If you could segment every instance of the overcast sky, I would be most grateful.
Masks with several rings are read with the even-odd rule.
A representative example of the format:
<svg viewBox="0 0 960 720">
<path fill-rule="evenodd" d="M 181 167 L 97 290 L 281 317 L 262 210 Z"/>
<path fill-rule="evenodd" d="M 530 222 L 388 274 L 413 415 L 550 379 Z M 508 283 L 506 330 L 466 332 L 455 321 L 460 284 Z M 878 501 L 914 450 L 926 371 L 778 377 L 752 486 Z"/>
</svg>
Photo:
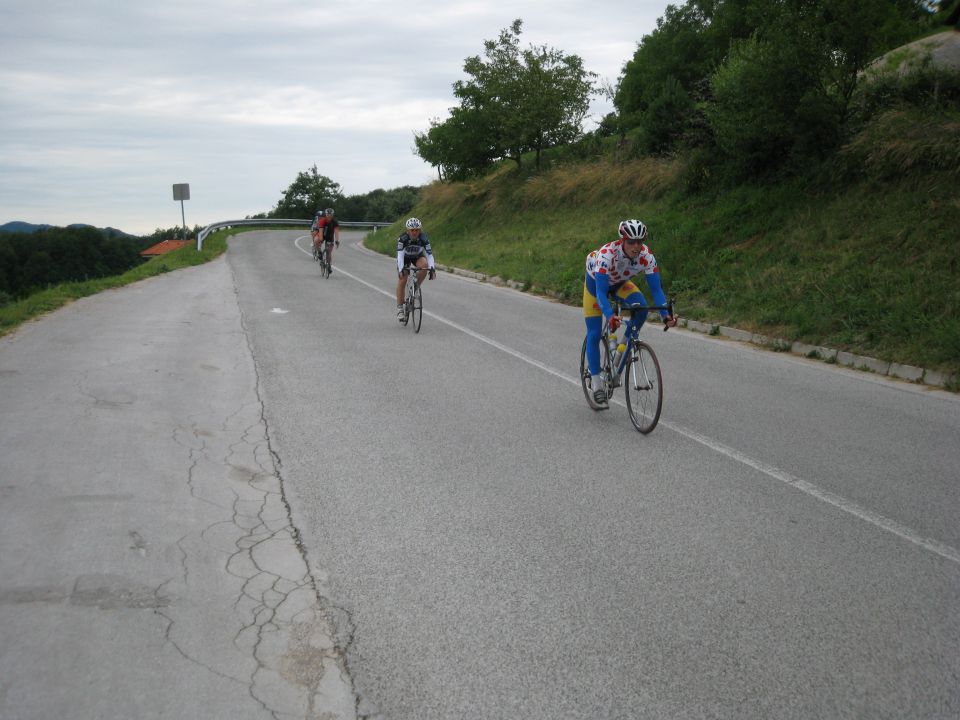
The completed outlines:
<svg viewBox="0 0 960 720">
<path fill-rule="evenodd" d="M 521 47 L 544 44 L 582 57 L 585 68 L 612 84 L 666 8 L 667 0 L 515 0 L 508 11 L 488 2 L 367 0 L 127 0 L 2 0 L 0 22 L 0 224 L 14 220 L 63 225 L 80 222 L 142 234 L 181 224 L 181 206 L 172 199 L 173 183 L 190 183 L 191 199 L 184 204 L 188 227 L 269 211 L 300 172 L 314 165 L 350 195 L 433 181 L 436 172 L 413 154 L 413 137 L 455 105 L 451 85 L 463 76 L 464 58 L 482 54 L 484 39 L 494 39 L 517 18 L 524 20 Z M 607 101 L 596 99 L 591 114 L 597 120 L 611 108 Z"/>
</svg>

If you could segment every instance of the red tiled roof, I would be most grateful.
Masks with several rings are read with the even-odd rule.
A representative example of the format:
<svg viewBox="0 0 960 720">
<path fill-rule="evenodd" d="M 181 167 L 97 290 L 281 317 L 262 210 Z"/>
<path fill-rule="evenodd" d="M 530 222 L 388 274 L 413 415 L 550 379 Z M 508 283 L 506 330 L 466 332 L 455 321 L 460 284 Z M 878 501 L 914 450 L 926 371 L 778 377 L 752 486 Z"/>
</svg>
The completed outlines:
<svg viewBox="0 0 960 720">
<path fill-rule="evenodd" d="M 175 240 L 164 240 L 142 251 L 139 255 L 146 257 L 158 256 L 180 248 L 191 243 L 191 241 Z"/>
</svg>

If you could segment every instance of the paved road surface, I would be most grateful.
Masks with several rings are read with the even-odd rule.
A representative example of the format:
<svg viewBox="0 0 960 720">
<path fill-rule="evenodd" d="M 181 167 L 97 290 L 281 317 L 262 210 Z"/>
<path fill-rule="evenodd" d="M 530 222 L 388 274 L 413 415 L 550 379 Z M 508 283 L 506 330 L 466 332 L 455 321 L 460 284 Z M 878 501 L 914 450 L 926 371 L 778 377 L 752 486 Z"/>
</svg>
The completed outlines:
<svg viewBox="0 0 960 720">
<path fill-rule="evenodd" d="M 314 717 L 354 717 L 355 702 L 336 653 L 280 489 L 258 394 L 256 372 L 241 322 L 230 266 L 223 260 L 80 300 L 0 340 L 0 719 L 13 720 L 60 718 L 225 718 Z"/>
<path fill-rule="evenodd" d="M 76 303 L 0 342 L 2 581 L 0 592 L 0 716 L 99 716 L 310 717 L 463 718 L 960 718 L 960 492 L 960 404 L 954 396 L 685 332 L 648 332 L 663 361 L 667 391 L 662 425 L 649 437 L 635 433 L 622 405 L 597 415 L 586 407 L 576 378 L 582 322 L 577 309 L 448 275 L 426 284 L 424 329 L 418 336 L 394 321 L 391 261 L 347 242 L 337 253 L 333 278 L 322 280 L 296 232 L 250 233 L 232 241 L 227 260 Z M 275 550 L 263 566 L 253 554 L 265 543 Z"/>
</svg>

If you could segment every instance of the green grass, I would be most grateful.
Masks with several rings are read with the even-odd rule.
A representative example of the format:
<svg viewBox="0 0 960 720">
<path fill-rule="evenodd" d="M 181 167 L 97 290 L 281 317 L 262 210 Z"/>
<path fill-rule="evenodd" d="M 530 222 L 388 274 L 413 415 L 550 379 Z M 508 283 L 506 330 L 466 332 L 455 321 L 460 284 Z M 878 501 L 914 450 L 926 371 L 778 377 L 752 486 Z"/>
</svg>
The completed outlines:
<svg viewBox="0 0 960 720">
<path fill-rule="evenodd" d="M 8 334 L 25 322 L 61 307 L 77 299 L 186 267 L 203 264 L 225 253 L 228 236 L 253 228 L 234 228 L 212 234 L 205 240 L 202 252 L 197 252 L 194 243 L 161 256 L 155 257 L 121 275 L 80 282 L 67 283 L 54 286 L 33 294 L 23 299 L 0 306 L 0 336 Z"/>
<path fill-rule="evenodd" d="M 439 263 L 520 282 L 528 289 L 580 305 L 586 253 L 615 237 L 619 219 L 641 217 L 651 229 L 649 244 L 660 264 L 664 288 L 676 301 L 680 316 L 711 324 L 740 327 L 776 340 L 799 341 L 954 374 L 960 372 L 960 242 L 956 219 L 959 215 L 960 121 L 956 111 L 894 110 L 870 122 L 817 176 L 749 183 L 734 188 L 695 195 L 685 193 L 688 166 L 685 158 L 619 160 L 605 159 L 560 163 L 539 174 L 505 165 L 485 177 L 465 183 L 435 183 L 422 189 L 414 214 L 423 220 Z M 200 255 L 191 246 L 152 260 L 120 277 L 59 286 L 0 308 L 0 334 L 77 298 L 206 260 L 223 253 L 230 233 L 264 228 L 236 228 L 209 236 Z M 367 238 L 366 246 L 392 256 L 404 217 Z"/>
<path fill-rule="evenodd" d="M 960 198 L 956 190 L 960 164 L 954 145 L 945 140 L 933 151 L 926 131 L 903 136 L 901 119 L 897 124 L 872 127 L 875 153 L 890 146 L 888 161 L 873 165 L 850 161 L 859 172 L 840 180 L 809 178 L 748 184 L 711 195 L 688 196 L 682 192 L 683 163 L 679 160 L 614 163 L 609 160 L 555 168 L 537 180 L 505 169 L 469 183 L 427 186 L 412 214 L 422 218 L 438 262 L 512 280 L 577 306 L 581 300 L 585 254 L 615 237 L 618 220 L 636 216 L 649 224 L 651 247 L 661 267 L 663 286 L 676 299 L 680 315 L 715 325 L 737 326 L 773 338 L 836 348 L 888 360 L 956 373 L 960 368 L 960 234 L 956 229 Z M 956 136 L 954 115 L 940 118 L 914 117 L 933 137 Z M 367 246 L 391 255 L 402 227 L 399 222 L 367 239 Z M 900 166 L 894 174 L 883 169 L 898 158 L 915 157 L 910 142 L 936 157 L 936 162 Z"/>
</svg>

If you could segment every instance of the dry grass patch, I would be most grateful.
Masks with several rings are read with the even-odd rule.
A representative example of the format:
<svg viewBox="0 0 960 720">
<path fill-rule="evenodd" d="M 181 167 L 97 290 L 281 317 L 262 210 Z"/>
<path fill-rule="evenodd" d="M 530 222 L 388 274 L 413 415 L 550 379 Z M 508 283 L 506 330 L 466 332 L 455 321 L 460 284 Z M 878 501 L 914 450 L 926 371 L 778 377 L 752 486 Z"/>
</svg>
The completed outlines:
<svg viewBox="0 0 960 720">
<path fill-rule="evenodd" d="M 590 163 L 560 167 L 529 179 L 521 189 L 520 198 L 524 207 L 553 207 L 574 203 L 607 203 L 613 198 L 634 197 L 652 199 L 660 197 L 669 189 L 675 186 L 683 170 L 683 163 L 675 159 L 645 158 L 624 163 L 613 163 L 608 160 L 602 160 Z"/>
<path fill-rule="evenodd" d="M 944 171 L 960 175 L 960 119 L 955 116 L 924 116 L 916 111 L 894 109 L 883 113 L 864 131 L 860 133 L 841 150 L 841 156 L 848 160 L 857 159 L 871 177 L 893 178 L 912 171 L 927 169 Z"/>
</svg>

